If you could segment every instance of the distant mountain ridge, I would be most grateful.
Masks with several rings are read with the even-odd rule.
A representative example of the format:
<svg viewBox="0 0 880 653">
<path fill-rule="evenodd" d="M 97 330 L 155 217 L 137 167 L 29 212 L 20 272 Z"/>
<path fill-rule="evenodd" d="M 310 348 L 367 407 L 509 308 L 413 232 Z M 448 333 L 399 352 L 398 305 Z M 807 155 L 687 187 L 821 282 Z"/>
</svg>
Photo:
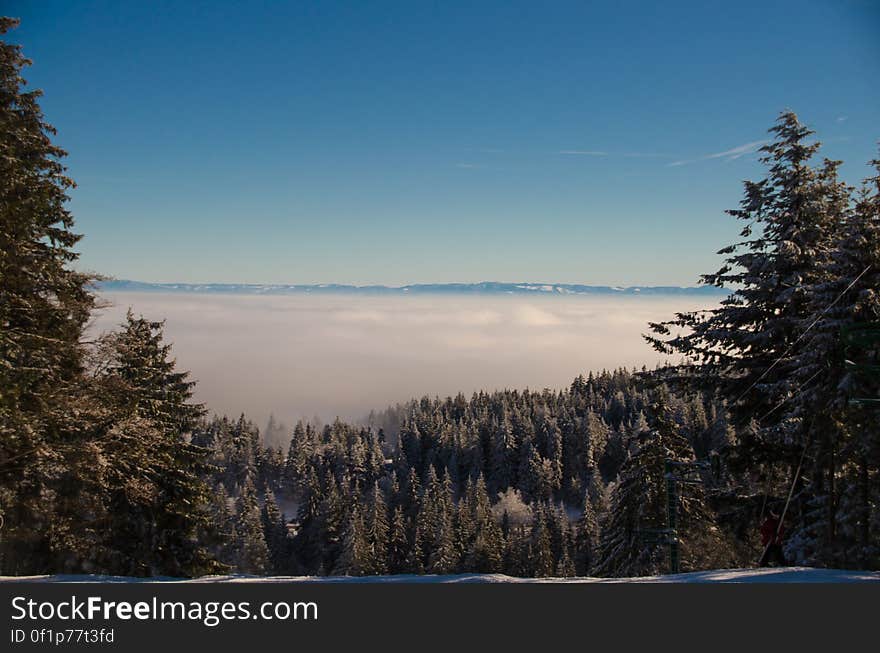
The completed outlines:
<svg viewBox="0 0 880 653">
<path fill-rule="evenodd" d="M 369 285 L 361 286 L 338 284 L 293 284 L 155 283 L 125 280 L 111 280 L 97 283 L 100 291 L 156 292 L 217 294 L 283 295 L 298 294 L 419 295 L 443 294 L 500 295 L 684 295 L 708 296 L 729 294 L 727 290 L 710 286 L 689 287 L 667 286 L 597 286 L 576 284 L 512 283 L 496 282 L 417 284 L 401 286 Z"/>
</svg>

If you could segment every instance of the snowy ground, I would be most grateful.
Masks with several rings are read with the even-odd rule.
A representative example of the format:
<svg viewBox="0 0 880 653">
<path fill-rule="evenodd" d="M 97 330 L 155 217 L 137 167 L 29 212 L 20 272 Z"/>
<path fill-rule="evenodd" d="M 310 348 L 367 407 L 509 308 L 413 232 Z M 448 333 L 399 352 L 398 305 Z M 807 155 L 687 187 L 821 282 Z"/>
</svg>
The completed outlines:
<svg viewBox="0 0 880 653">
<path fill-rule="evenodd" d="M 598 583 L 850 583 L 880 582 L 880 572 L 787 567 L 780 568 L 713 570 L 661 576 L 610 579 L 588 578 L 519 578 L 498 574 L 422 575 L 410 575 L 355 577 L 298 577 L 294 576 L 260 577 L 239 575 L 209 576 L 195 579 L 154 578 L 149 580 L 129 577 L 69 575 L 14 577 L 0 577 L 0 582 L 95 582 L 102 583 L 157 582 L 207 583 L 224 582 L 247 583 L 302 582 L 335 583 Z"/>
</svg>

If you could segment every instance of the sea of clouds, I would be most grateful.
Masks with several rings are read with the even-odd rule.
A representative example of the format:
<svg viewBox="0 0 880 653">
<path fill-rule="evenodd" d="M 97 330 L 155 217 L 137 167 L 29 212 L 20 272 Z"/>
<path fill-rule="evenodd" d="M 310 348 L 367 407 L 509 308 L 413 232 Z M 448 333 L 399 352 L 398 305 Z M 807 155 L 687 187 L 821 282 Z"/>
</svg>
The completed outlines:
<svg viewBox="0 0 880 653">
<path fill-rule="evenodd" d="M 648 322 L 669 318 L 674 312 L 713 306 L 719 298 L 681 297 L 508 297 L 452 296 L 410 297 L 321 296 L 296 295 L 274 296 L 135 293 L 104 293 L 111 305 L 96 314 L 93 329 L 103 332 L 122 322 L 127 308 L 152 320 L 166 320 L 165 335 L 180 366 L 191 371 L 198 384 L 195 397 L 215 412 L 235 415 L 244 412 L 262 426 L 271 413 L 288 424 L 302 417 L 358 419 L 375 409 L 423 395 L 442 396 L 481 389 L 566 387 L 579 373 L 621 366 L 652 366 L 664 358 L 641 339 Z"/>
</svg>

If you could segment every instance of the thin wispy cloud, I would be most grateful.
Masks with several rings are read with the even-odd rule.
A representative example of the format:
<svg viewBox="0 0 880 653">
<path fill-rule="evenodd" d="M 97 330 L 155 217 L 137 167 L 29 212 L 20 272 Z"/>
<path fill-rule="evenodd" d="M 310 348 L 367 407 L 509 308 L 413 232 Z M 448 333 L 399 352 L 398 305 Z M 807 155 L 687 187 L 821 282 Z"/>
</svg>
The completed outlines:
<svg viewBox="0 0 880 653">
<path fill-rule="evenodd" d="M 768 141 L 766 140 L 753 141 L 721 152 L 713 153 L 694 158 L 675 161 L 667 164 L 667 167 L 675 167 L 706 160 L 723 159 L 728 161 L 738 159 L 744 156 L 755 152 Z"/>
<path fill-rule="evenodd" d="M 569 149 L 557 151 L 557 154 L 575 156 L 617 157 L 626 158 L 665 158 L 670 159 L 675 158 L 675 155 L 666 153 L 650 152 L 612 152 L 596 150 L 588 150 Z"/>
<path fill-rule="evenodd" d="M 570 155 L 593 156 L 606 156 L 609 154 L 603 151 L 587 150 L 561 150 L 557 153 L 564 155 Z"/>
<path fill-rule="evenodd" d="M 703 158 L 710 159 L 720 158 L 731 159 L 737 159 L 747 154 L 755 152 L 758 148 L 766 143 L 766 140 L 758 140 L 721 152 L 708 155 Z"/>
<path fill-rule="evenodd" d="M 640 152 L 628 152 L 621 155 L 626 158 L 674 158 L 673 155 L 660 153 Z"/>
<path fill-rule="evenodd" d="M 843 115 L 836 118 L 836 122 L 840 123 L 844 122 L 848 120 L 848 116 Z"/>
</svg>

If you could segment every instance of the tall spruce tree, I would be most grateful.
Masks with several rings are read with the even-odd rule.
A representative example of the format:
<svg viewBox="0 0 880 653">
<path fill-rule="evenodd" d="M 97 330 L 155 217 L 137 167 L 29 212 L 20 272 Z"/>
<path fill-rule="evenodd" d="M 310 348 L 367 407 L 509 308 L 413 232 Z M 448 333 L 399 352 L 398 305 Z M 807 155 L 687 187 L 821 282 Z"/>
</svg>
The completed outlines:
<svg viewBox="0 0 880 653">
<path fill-rule="evenodd" d="M 252 481 L 246 478 L 236 503 L 235 544 L 235 565 L 238 572 L 259 575 L 265 574 L 270 564 L 270 554 L 264 534 L 260 508 L 255 490 Z"/>
<path fill-rule="evenodd" d="M 74 185 L 61 161 L 67 153 L 51 142 L 56 130 L 45 121 L 39 102 L 41 90 L 27 90 L 23 72 L 30 63 L 18 46 L 7 42 L 6 35 L 19 21 L 0 16 L 0 161 L 0 503 L 4 525 L 0 549 L 0 569 L 7 573 L 37 573 L 82 570 L 101 545 L 100 504 L 93 494 L 95 441 L 105 435 L 105 414 L 97 408 L 83 377 L 84 353 L 82 334 L 96 301 L 89 284 L 94 277 L 71 268 L 78 255 L 74 248 L 81 237 L 73 231 L 73 217 L 67 208 L 68 192 Z"/>
<path fill-rule="evenodd" d="M 576 526 L 575 543 L 575 556 L 574 563 L 579 574 L 585 576 L 590 575 L 597 561 L 599 549 L 600 534 L 598 520 L 590 497 L 585 496 L 582 514 Z"/>
<path fill-rule="evenodd" d="M 741 232 L 742 241 L 719 250 L 726 258 L 718 272 L 702 276 L 704 283 L 733 290 L 717 309 L 679 314 L 671 321 L 650 324 L 654 335 L 645 337 L 662 353 L 682 355 L 686 361 L 665 371 L 674 382 L 697 382 L 718 391 L 742 427 L 754 419 L 758 429 L 739 429 L 734 451 L 741 467 L 755 472 L 759 467 L 770 468 L 766 476 L 777 479 L 777 486 L 762 490 L 767 494 L 784 496 L 792 484 L 802 485 L 802 478 L 795 478 L 799 454 L 809 452 L 808 461 L 816 459 L 817 444 L 824 439 L 825 422 L 810 411 L 799 414 L 777 409 L 802 391 L 800 375 L 806 330 L 818 314 L 813 288 L 827 282 L 827 264 L 833 255 L 836 232 L 844 225 L 849 201 L 849 190 L 837 177 L 838 161 L 813 162 L 820 145 L 809 140 L 813 133 L 791 112 L 784 112 L 771 130 L 773 140 L 761 148 L 768 175 L 759 182 L 745 181 L 745 196 L 739 208 L 727 213 L 746 223 Z"/>
<path fill-rule="evenodd" d="M 368 573 L 376 575 L 388 573 L 389 539 L 388 508 L 378 482 L 375 482 L 370 495 L 367 518 L 365 523 L 367 544 L 369 549 L 368 554 Z"/>
<path fill-rule="evenodd" d="M 638 576 L 664 573 L 669 570 L 662 534 L 668 529 L 668 498 L 665 466 L 667 461 L 677 464 L 694 462 L 693 450 L 672 419 L 667 399 L 662 388 L 652 412 L 653 428 L 641 431 L 634 442 L 612 492 L 610 508 L 601 530 L 598 561 L 594 571 L 602 576 Z M 677 530 L 675 534 L 679 541 L 681 569 L 687 571 L 709 567 L 726 553 L 721 534 L 707 505 L 701 483 L 679 483 L 677 494 L 679 500 L 671 508 L 677 512 Z"/>
<path fill-rule="evenodd" d="M 275 574 L 281 574 L 286 572 L 289 564 L 289 544 L 287 526 L 278 506 L 274 493 L 268 483 L 264 490 L 264 500 L 261 510 L 261 518 L 264 536 L 269 556 L 269 562 L 268 569 Z"/>
<path fill-rule="evenodd" d="M 402 573 L 406 570 L 407 557 L 409 549 L 409 542 L 407 536 L 407 528 L 402 508 L 398 506 L 393 511 L 390 527 L 390 531 L 388 551 L 388 570 L 393 574 Z"/>
<path fill-rule="evenodd" d="M 872 492 L 870 479 L 878 473 L 878 414 L 851 401 L 880 396 L 880 382 L 866 370 L 880 362 L 880 295 L 876 292 L 880 285 L 880 161 L 871 161 L 878 174 L 866 180 L 856 201 L 837 233 L 833 253 L 822 261 L 824 275 L 809 287 L 814 317 L 804 321 L 805 343 L 797 352 L 797 378 L 800 388 L 784 411 L 792 419 L 813 423 L 811 456 L 807 457 L 809 481 L 799 494 L 801 513 L 788 549 L 796 561 L 805 564 L 839 566 L 876 566 L 878 551 L 876 543 L 876 492 Z"/>
<path fill-rule="evenodd" d="M 345 519 L 341 536 L 340 550 L 332 572 L 336 575 L 360 576 L 369 573 L 371 566 L 371 553 L 365 530 L 363 515 L 359 505 L 356 500 L 351 506 Z"/>
<path fill-rule="evenodd" d="M 553 576 L 555 569 L 555 563 L 551 545 L 551 538 L 547 523 L 546 510 L 543 508 L 537 511 L 531 535 L 529 560 L 530 558 L 531 575 L 539 577 Z"/>
<path fill-rule="evenodd" d="M 820 167 L 810 165 L 820 144 L 807 142 L 814 133 L 802 124 L 793 112 L 784 112 L 770 131 L 775 139 L 761 148 L 762 161 L 769 171 L 765 180 L 745 182 L 745 195 L 740 208 L 727 213 L 746 223 L 741 232 L 742 241 L 719 251 L 728 258 L 716 273 L 702 276 L 704 284 L 735 288 L 717 309 L 677 314 L 674 320 L 650 325 L 655 335 L 645 337 L 663 353 L 684 355 L 688 361 L 679 371 L 699 372 L 699 378 L 720 384 L 722 393 L 732 400 L 731 409 L 750 415 L 770 408 L 789 391 L 792 362 L 790 348 L 800 334 L 802 320 L 812 314 L 807 286 L 822 278 L 821 262 L 829 256 L 834 229 L 839 226 L 847 200 L 836 175 L 838 162 L 825 161 Z M 744 392 L 756 383 L 755 392 Z"/>
<path fill-rule="evenodd" d="M 206 481 L 208 451 L 191 443 L 188 439 L 204 413 L 202 406 L 191 402 L 194 383 L 188 379 L 189 373 L 177 370 L 175 361 L 170 356 L 170 345 L 163 343 L 163 323 L 136 318 L 129 312 L 121 329 L 104 337 L 97 375 L 116 403 L 116 413 L 127 416 L 115 425 L 104 447 L 107 464 L 105 473 L 112 509 L 108 519 L 113 524 L 107 546 L 130 559 L 128 573 L 139 575 L 163 574 L 193 576 L 217 570 L 205 547 L 214 536 L 210 515 L 211 499 Z"/>
</svg>

